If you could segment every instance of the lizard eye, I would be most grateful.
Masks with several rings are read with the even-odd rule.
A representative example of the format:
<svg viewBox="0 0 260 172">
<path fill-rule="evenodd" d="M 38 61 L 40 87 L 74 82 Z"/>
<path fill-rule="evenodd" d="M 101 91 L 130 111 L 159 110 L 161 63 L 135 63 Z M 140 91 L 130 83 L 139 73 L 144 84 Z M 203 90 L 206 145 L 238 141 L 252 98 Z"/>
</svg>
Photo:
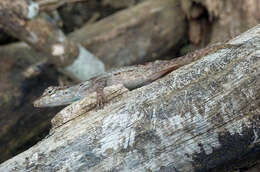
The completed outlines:
<svg viewBox="0 0 260 172">
<path fill-rule="evenodd" d="M 43 96 L 44 95 L 53 95 L 51 94 L 55 93 L 55 88 L 53 87 L 48 87 L 44 92 Z"/>
</svg>

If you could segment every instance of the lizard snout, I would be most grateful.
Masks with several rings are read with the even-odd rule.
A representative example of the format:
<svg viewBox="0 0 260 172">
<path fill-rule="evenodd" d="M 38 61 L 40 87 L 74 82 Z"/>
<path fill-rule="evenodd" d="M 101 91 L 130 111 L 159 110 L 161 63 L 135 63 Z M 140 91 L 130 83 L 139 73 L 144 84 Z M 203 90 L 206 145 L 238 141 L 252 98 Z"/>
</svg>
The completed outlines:
<svg viewBox="0 0 260 172">
<path fill-rule="evenodd" d="M 33 104 L 34 107 L 41 107 L 39 103 L 39 99 L 38 99 L 34 101 Z"/>
</svg>

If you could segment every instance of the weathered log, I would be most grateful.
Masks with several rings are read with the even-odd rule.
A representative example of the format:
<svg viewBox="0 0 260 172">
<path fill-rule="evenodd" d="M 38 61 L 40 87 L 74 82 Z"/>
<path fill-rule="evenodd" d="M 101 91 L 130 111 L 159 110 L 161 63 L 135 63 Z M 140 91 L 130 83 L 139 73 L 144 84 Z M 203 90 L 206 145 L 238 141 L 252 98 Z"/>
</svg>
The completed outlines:
<svg viewBox="0 0 260 172">
<path fill-rule="evenodd" d="M 202 34 L 205 35 L 209 42 L 217 42 L 227 40 L 236 36 L 254 26 L 260 23 L 260 13 L 259 0 L 241 1 L 232 1 L 220 0 L 216 1 L 202 0 L 181 0 L 182 8 L 187 17 L 190 18 L 197 19 L 196 21 L 201 23 L 201 27 L 210 27 L 209 30 L 201 30 Z M 203 19 L 202 21 L 203 16 L 197 16 L 197 14 L 201 14 L 198 9 L 193 7 L 199 6 L 205 9 L 204 14 L 206 13 L 208 14 L 207 19 L 213 21 L 213 25 L 209 24 L 207 26 L 203 26 Z M 191 20 L 188 20 L 190 26 L 192 25 Z"/>
<path fill-rule="evenodd" d="M 18 19 L 13 17 L 18 16 L 19 16 L 20 19 L 31 19 L 35 17 L 38 14 L 39 10 L 39 5 L 36 3 L 30 0 L 15 0 L 11 1 L 3 0 L 0 3 L 0 13 L 2 27 L 10 26 L 11 27 L 15 27 L 17 23 L 17 25 L 24 24 L 24 23 L 17 20 Z M 6 23 L 2 23 L 2 22 L 6 22 L 4 21 L 8 20 L 11 22 Z M 2 24 L 6 24 L 6 25 L 2 25 Z M 16 28 L 11 28 L 14 29 Z"/>
<path fill-rule="evenodd" d="M 105 63 L 107 69 L 124 65 L 130 65 L 158 58 L 164 54 L 172 48 L 176 48 L 184 37 L 186 32 L 184 28 L 186 27 L 185 18 L 184 14 L 180 8 L 177 0 L 167 0 L 163 1 L 151 0 L 139 4 L 128 9 L 123 10 L 96 23 L 84 26 L 79 30 L 69 34 L 67 38 L 79 43 L 85 47 L 96 56 Z M 24 57 L 32 57 L 37 58 L 43 56 L 31 49 L 25 48 L 25 46 L 20 43 L 12 45 L 12 48 L 0 47 L 0 56 L 3 51 L 5 56 L 22 55 L 26 52 L 27 56 Z"/>
<path fill-rule="evenodd" d="M 105 18 L 96 24 L 85 26 L 87 31 L 75 35 L 81 38 L 80 43 L 87 42 L 88 49 L 95 54 L 98 53 L 102 59 L 109 57 L 107 68 L 127 64 L 129 58 L 131 63 L 135 63 L 134 61 L 137 50 L 145 53 L 138 56 L 139 61 L 143 57 L 153 57 L 154 51 L 159 57 L 172 47 L 179 47 L 181 40 L 185 39 L 185 23 L 184 16 L 180 8 L 176 5 L 176 1 L 168 0 L 164 1 L 152 0 L 146 3 L 125 10 L 118 13 L 114 14 L 111 22 L 111 17 Z M 38 62 L 42 59 L 46 59 L 46 55 L 37 51 L 32 50 L 29 46 L 24 43 L 15 43 L 13 44 L 0 47 L 0 53 L 1 61 L 0 65 L 1 71 L 0 80 L 0 113 L 1 119 L 6 119 L 0 121 L 0 162 L 10 158 L 39 139 L 39 135 L 43 136 L 42 132 L 49 130 L 50 118 L 60 109 L 44 109 L 33 111 L 32 103 L 34 99 L 42 93 L 43 89 L 49 86 L 59 84 L 54 80 L 57 78 L 56 71 L 48 69 L 49 77 L 45 72 L 39 77 L 24 81 L 24 76 L 20 75 L 27 66 Z M 117 44 L 120 39 L 124 44 L 124 49 L 113 48 L 113 44 Z M 110 31 L 119 34 L 112 38 L 111 34 L 105 34 Z M 123 56 L 121 52 L 131 49 L 128 55 Z M 109 40 L 102 39 L 103 36 L 111 35 Z M 102 32 L 95 27 L 107 28 Z M 67 37 L 77 41 L 72 35 Z M 133 20 L 138 21 L 137 23 L 128 23 Z M 149 45 L 140 43 L 139 41 L 149 43 Z M 25 76 L 32 76 L 30 72 Z M 123 59 L 118 60 L 121 54 Z M 10 68 L 5 68 L 11 63 Z M 130 42 L 128 36 L 132 36 Z M 141 47 L 144 45 L 148 46 L 145 48 Z M 157 30 L 154 28 L 156 23 Z M 112 23 L 118 23 L 113 26 Z M 147 11 L 151 11 L 148 15 Z M 158 32 L 158 27 L 161 32 Z M 115 55 L 114 59 L 111 57 Z M 103 50 L 107 47 L 106 51 Z M 139 17 L 136 17 L 137 13 Z"/>
<path fill-rule="evenodd" d="M 86 0 L 36 0 L 36 1 L 39 5 L 41 11 L 47 10 L 46 11 L 54 10 L 66 4 L 78 2 L 84 1 Z"/>
<path fill-rule="evenodd" d="M 229 43 L 244 43 L 241 47 L 234 49 L 224 49 L 203 58 L 189 65 L 183 67 L 158 80 L 147 86 L 125 93 L 119 101 L 113 103 L 98 111 L 94 110 L 89 111 L 53 130 L 52 134 L 33 147 L 0 165 L 0 170 L 9 171 L 67 171 L 190 171 L 203 171 L 217 168 L 243 158 L 251 153 L 258 154 L 260 146 L 259 141 L 260 127 L 260 24 Z"/>
<path fill-rule="evenodd" d="M 181 9 L 178 0 L 166 0 L 162 1 L 154 0 L 149 0 L 127 9 L 121 11 L 100 21 L 90 25 L 88 25 L 70 34 L 71 39 L 79 41 L 81 44 L 92 52 L 104 62 L 107 68 L 116 67 L 126 65 L 130 65 L 147 61 L 151 61 L 161 56 L 172 48 L 176 47 L 185 36 L 185 30 L 186 26 L 184 14 Z"/>
<path fill-rule="evenodd" d="M 58 67 L 65 73 L 74 78 L 78 80 L 85 80 L 104 72 L 105 68 L 103 63 L 90 53 L 81 46 L 74 42 L 67 39 L 61 30 L 56 27 L 50 22 L 41 17 L 34 18 L 30 20 L 22 16 L 28 16 L 31 12 L 23 12 L 28 9 L 32 8 L 26 0 L 15 1 L 11 1 L 3 0 L 0 4 L 0 24 L 3 28 L 7 32 L 11 34 L 15 37 L 27 43 L 36 50 L 37 50 L 45 54 L 49 61 L 50 61 Z M 19 11 L 11 7 L 21 4 L 21 2 L 24 2 L 22 7 L 25 7 Z M 36 5 L 33 5 L 38 7 L 38 3 L 31 3 Z M 37 9 L 34 13 L 33 18 L 37 13 Z M 26 13 L 23 15 L 21 14 Z"/>
</svg>

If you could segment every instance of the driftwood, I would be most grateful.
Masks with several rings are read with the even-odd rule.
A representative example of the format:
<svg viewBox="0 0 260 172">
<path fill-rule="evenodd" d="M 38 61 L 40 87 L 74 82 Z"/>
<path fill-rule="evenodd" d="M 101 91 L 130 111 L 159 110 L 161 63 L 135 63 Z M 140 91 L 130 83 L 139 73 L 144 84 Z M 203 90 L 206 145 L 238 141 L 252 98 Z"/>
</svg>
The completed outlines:
<svg viewBox="0 0 260 172">
<path fill-rule="evenodd" d="M 3 0 L 0 3 L 0 24 L 7 32 L 11 34 L 15 37 L 27 43 L 36 50 L 37 50 L 45 54 L 49 61 L 51 62 L 61 69 L 61 71 L 78 80 L 85 80 L 104 72 L 105 68 L 103 63 L 77 43 L 73 42 L 66 38 L 62 31 L 55 27 L 52 23 L 41 17 L 33 18 L 37 15 L 39 7 L 37 3 L 28 3 L 31 1 L 25 0 L 17 0 L 13 1 Z M 13 8 L 13 6 L 18 6 L 17 8 Z"/>
<path fill-rule="evenodd" d="M 70 35 L 71 39 L 80 42 L 81 44 L 92 52 L 104 62 L 107 68 L 118 67 L 118 66 L 129 65 L 153 60 L 161 56 L 168 51 L 175 48 L 185 36 L 185 30 L 182 29 L 186 27 L 184 12 L 183 14 L 178 0 L 166 0 L 162 1 L 154 0 L 149 0 L 127 9 L 123 10 L 96 23 L 83 27 Z"/>
<path fill-rule="evenodd" d="M 72 40 L 75 42 L 79 43 L 85 47 L 92 53 L 105 63 L 107 69 L 124 65 L 129 65 L 155 59 L 161 56 L 171 49 L 176 48 L 184 37 L 185 40 L 185 17 L 177 0 L 167 0 L 163 1 L 151 0 L 139 4 L 133 7 L 121 11 L 100 21 L 93 24 L 88 24 L 80 29 L 68 35 L 68 39 Z M 38 59 L 44 57 L 39 53 L 29 48 L 19 42 L 18 44 L 12 44 L 9 49 L 8 46 L 0 47 L 0 56 L 21 56 L 29 58 L 34 58 Z"/>
<path fill-rule="evenodd" d="M 220 167 L 245 158 L 251 154 L 259 154 L 260 115 L 260 25 L 259 25 L 229 42 L 234 44 L 243 43 L 241 47 L 234 49 L 224 49 L 203 58 L 189 65 L 183 67 L 173 72 L 161 79 L 139 89 L 124 93 L 118 101 L 108 105 L 103 109 L 98 111 L 94 110 L 83 113 L 78 117 L 54 129 L 52 134 L 28 150 L 5 162 L 0 165 L 0 171 L 112 171 L 204 171 Z"/>
</svg>

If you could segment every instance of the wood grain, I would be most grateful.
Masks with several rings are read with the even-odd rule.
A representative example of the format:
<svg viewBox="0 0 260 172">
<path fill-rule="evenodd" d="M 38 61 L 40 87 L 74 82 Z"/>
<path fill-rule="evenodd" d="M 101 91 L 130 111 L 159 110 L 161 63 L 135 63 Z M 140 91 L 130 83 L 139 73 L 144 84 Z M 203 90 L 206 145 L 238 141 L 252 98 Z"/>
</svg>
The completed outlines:
<svg viewBox="0 0 260 172">
<path fill-rule="evenodd" d="M 102 110 L 87 112 L 54 130 L 50 136 L 28 150 L 0 165 L 0 170 L 11 171 L 31 171 L 35 170 L 42 171 L 58 170 L 81 171 L 205 171 L 218 168 L 244 158 L 250 155 L 259 153 L 260 117 L 260 24 L 254 28 L 234 39 L 229 43 L 244 43 L 241 47 L 234 49 L 224 49 L 183 67 L 159 80 L 147 86 L 126 93 L 120 101 L 113 103 Z"/>
</svg>

